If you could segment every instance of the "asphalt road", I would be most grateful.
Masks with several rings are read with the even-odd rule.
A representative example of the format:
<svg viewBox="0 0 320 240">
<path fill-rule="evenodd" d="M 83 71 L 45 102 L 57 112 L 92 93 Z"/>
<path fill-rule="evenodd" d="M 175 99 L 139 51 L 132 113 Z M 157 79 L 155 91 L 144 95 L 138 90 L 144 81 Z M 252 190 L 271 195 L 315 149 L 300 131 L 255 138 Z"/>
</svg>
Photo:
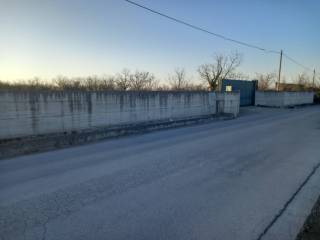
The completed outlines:
<svg viewBox="0 0 320 240">
<path fill-rule="evenodd" d="M 83 146 L 14 158 L 0 161 L 0 233 L 1 239 L 128 239 L 224 239 L 270 239 L 287 239 L 295 235 L 316 198 L 320 193 L 320 169 L 315 172 L 292 200 L 290 199 L 320 161 L 320 106 L 295 109 L 262 109 L 246 108 L 242 116 L 237 119 L 162 131 L 110 140 Z"/>
</svg>

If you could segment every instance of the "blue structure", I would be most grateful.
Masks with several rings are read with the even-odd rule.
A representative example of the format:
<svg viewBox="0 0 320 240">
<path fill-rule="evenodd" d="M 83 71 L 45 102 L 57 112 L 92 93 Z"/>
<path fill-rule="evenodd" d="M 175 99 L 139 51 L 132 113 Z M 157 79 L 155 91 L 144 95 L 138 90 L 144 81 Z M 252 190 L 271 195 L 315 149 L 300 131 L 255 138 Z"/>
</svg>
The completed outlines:
<svg viewBox="0 0 320 240">
<path fill-rule="evenodd" d="M 220 90 L 221 92 L 234 91 L 240 91 L 240 106 L 247 106 L 254 105 L 255 101 L 255 92 L 258 86 L 258 81 L 256 80 L 249 81 L 247 80 L 237 80 L 223 79 L 221 85 Z"/>
</svg>

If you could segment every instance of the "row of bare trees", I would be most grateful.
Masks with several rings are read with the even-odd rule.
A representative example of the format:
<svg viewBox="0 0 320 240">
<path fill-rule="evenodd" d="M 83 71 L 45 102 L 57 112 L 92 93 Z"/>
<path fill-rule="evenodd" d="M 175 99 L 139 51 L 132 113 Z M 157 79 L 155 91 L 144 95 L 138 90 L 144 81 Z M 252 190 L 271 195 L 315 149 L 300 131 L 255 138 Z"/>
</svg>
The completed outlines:
<svg viewBox="0 0 320 240">
<path fill-rule="evenodd" d="M 91 76 L 84 78 L 69 78 L 61 76 L 57 77 L 53 82 L 53 86 L 61 90 L 73 90 L 78 89 L 91 91 L 114 90 L 140 90 L 138 91 L 146 90 L 152 90 L 156 89 L 158 83 L 155 78 L 154 75 L 149 72 L 145 71 L 136 71 L 132 74 L 129 69 L 125 69 L 121 72 L 114 76 L 101 76 L 103 77 L 95 76 Z"/>
<path fill-rule="evenodd" d="M 182 69 L 176 68 L 173 73 L 169 75 L 167 84 L 160 83 L 151 72 L 143 71 L 138 71 L 132 72 L 128 69 L 124 69 L 118 74 L 111 76 L 99 76 L 77 77 L 71 78 L 64 76 L 58 76 L 50 81 L 45 81 L 36 77 L 32 79 L 24 81 L 6 82 L 0 80 L 0 89 L 33 90 L 74 90 L 97 91 L 104 91 L 111 90 L 126 91 L 130 90 L 135 91 L 157 90 L 161 91 L 198 90 L 207 90 L 207 87 L 203 84 L 195 84 L 191 79 L 187 77 L 185 69 L 181 68 Z"/>
<path fill-rule="evenodd" d="M 286 86 L 288 91 L 289 90 L 293 90 L 298 91 L 314 89 L 316 90 L 320 88 L 320 85 L 318 79 L 314 79 L 316 80 L 314 81 L 305 73 L 300 73 L 302 74 L 298 74 L 296 78 L 291 81 L 291 83 Z M 258 85 L 260 90 L 266 90 L 275 89 L 276 83 L 278 79 L 277 74 L 273 72 L 274 73 L 256 74 L 256 78 L 258 81 Z M 286 84 L 286 79 L 282 77 L 281 82 L 282 84 Z"/>
<path fill-rule="evenodd" d="M 182 90 L 208 90 L 208 86 L 207 88 L 206 84 L 200 83 L 197 84 L 195 83 L 188 77 L 186 72 L 184 68 L 176 68 L 173 73 L 169 75 L 168 80 L 169 86 L 168 86 L 170 90 L 177 90 L 175 91 Z"/>
<path fill-rule="evenodd" d="M 135 91 L 158 90 L 205 90 L 205 86 L 201 84 L 196 84 L 192 83 L 191 79 L 187 78 L 185 69 L 181 68 L 182 69 L 176 68 L 173 73 L 169 75 L 168 80 L 168 84 L 161 84 L 155 77 L 152 73 L 145 71 L 138 71 L 132 72 L 128 69 L 124 69 L 119 73 L 113 76 L 105 76 L 103 77 L 93 76 L 85 78 L 73 78 L 59 77 L 54 80 L 54 85 L 59 89 L 80 89 L 92 91 L 111 90 L 119 90 L 126 91 L 131 90 Z"/>
<path fill-rule="evenodd" d="M 198 73 L 202 81 L 198 83 L 193 82 L 186 72 L 184 68 L 176 68 L 168 77 L 167 84 L 160 83 L 153 74 L 147 71 L 138 71 L 132 72 L 128 69 L 124 69 L 118 74 L 110 76 L 95 76 L 72 78 L 61 76 L 57 77 L 50 82 L 42 81 L 38 78 L 26 81 L 12 82 L 0 82 L 0 89 L 41 89 L 64 90 L 82 90 L 93 91 L 116 90 L 121 90 L 125 91 L 130 90 L 142 91 L 147 90 L 216 90 L 223 79 L 248 79 L 250 77 L 246 75 L 236 71 L 242 61 L 242 55 L 236 52 L 234 52 L 228 55 L 216 54 L 211 62 L 199 66 Z M 259 89 L 266 90 L 274 88 L 278 76 L 274 73 L 266 73 L 264 74 L 256 74 L 256 78 L 258 82 Z M 307 75 L 304 73 L 299 75 L 296 81 L 297 84 L 310 87 L 311 82 Z"/>
<path fill-rule="evenodd" d="M 26 81 L 8 82 L 0 82 L 0 88 L 23 89 L 32 89 L 55 90 L 81 90 L 94 91 L 117 90 L 153 90 L 157 89 L 158 83 L 155 78 L 154 75 L 149 72 L 143 71 L 136 71 L 132 73 L 127 69 L 125 69 L 121 72 L 114 76 L 96 76 L 80 77 L 70 78 L 63 76 L 59 76 L 55 78 L 50 82 L 44 81 L 38 78 L 31 79 Z"/>
<path fill-rule="evenodd" d="M 0 88 L 31 89 L 44 89 L 67 90 L 86 90 L 91 91 L 114 90 L 135 90 L 139 91 L 148 90 L 216 90 L 220 81 L 225 78 L 236 78 L 245 77 L 240 74 L 235 72 L 236 68 L 241 64 L 241 55 L 237 53 L 233 53 L 229 55 L 216 54 L 214 58 L 213 62 L 201 65 L 197 70 L 202 81 L 198 83 L 193 82 L 190 77 L 188 77 L 184 68 L 177 68 L 169 75 L 167 84 L 161 83 L 159 82 L 152 73 L 145 71 L 138 71 L 132 72 L 128 69 L 124 69 L 118 74 L 111 76 L 95 76 L 71 78 L 63 76 L 59 76 L 49 82 L 42 81 L 38 78 L 26 81 L 21 81 L 10 83 L 0 81 Z"/>
</svg>

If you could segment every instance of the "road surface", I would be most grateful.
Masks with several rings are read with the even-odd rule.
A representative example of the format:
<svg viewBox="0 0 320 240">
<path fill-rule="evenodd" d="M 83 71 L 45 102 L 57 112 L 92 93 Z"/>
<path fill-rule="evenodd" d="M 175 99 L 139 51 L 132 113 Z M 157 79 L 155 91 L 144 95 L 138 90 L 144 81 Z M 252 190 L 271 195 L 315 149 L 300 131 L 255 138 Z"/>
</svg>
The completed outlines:
<svg viewBox="0 0 320 240">
<path fill-rule="evenodd" d="M 320 170 L 314 168 L 320 161 L 320 106 L 295 109 L 271 109 L 247 108 L 242 116 L 237 119 L 162 131 L 110 140 L 78 147 L 19 157 L 0 161 L 0 235 L 2 239 L 56 239 L 60 240 L 83 239 L 147 239 L 221 239 L 225 240 L 242 239 L 293 239 L 304 219 L 320 192 Z"/>
</svg>

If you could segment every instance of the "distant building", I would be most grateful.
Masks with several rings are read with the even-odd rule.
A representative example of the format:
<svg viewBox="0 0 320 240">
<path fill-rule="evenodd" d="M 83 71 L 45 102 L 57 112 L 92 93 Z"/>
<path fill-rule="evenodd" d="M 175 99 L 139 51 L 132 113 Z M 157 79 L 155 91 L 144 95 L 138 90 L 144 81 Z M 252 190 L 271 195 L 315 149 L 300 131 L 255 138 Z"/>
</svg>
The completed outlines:
<svg viewBox="0 0 320 240">
<path fill-rule="evenodd" d="M 312 90 L 312 87 L 309 87 L 303 84 L 286 83 L 276 83 L 276 89 L 278 89 L 280 91 L 305 91 Z"/>
</svg>

